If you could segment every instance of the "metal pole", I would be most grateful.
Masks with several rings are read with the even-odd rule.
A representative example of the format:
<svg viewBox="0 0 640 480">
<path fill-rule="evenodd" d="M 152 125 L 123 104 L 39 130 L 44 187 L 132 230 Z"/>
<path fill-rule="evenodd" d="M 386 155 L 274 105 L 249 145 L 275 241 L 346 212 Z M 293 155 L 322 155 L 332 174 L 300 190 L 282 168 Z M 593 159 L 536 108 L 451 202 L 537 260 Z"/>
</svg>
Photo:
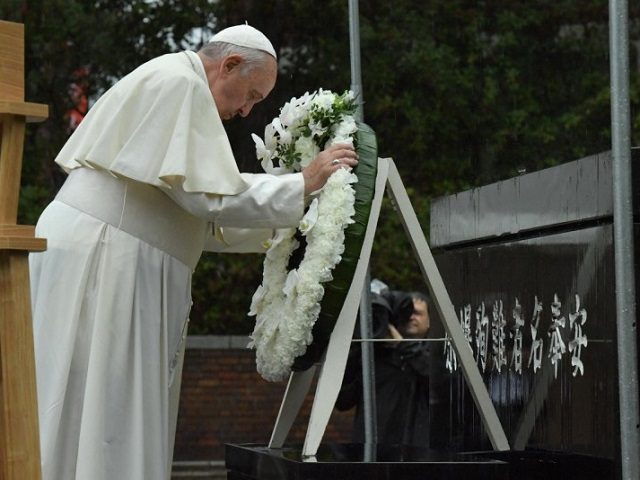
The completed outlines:
<svg viewBox="0 0 640 480">
<path fill-rule="evenodd" d="M 377 441 L 377 416 L 375 396 L 375 372 L 373 346 L 369 341 L 362 342 L 361 357 L 363 382 L 363 410 L 365 442 L 364 461 L 375 461 L 375 445 Z M 349 0 L 350 51 L 351 65 L 351 75 L 352 79 L 351 88 L 357 98 L 358 108 L 355 116 L 357 121 L 363 121 L 363 101 L 360 56 L 360 41 L 358 0 Z M 367 269 L 360 304 L 359 320 L 360 326 L 360 335 L 363 340 L 371 338 L 370 274 Z"/>
<path fill-rule="evenodd" d="M 375 381 L 375 372 L 373 344 L 365 339 L 371 339 L 372 327 L 371 329 L 371 321 L 370 278 L 369 268 L 367 271 L 360 303 L 360 332 L 361 338 L 365 340 L 361 345 L 362 383 L 364 434 L 365 445 L 364 446 L 364 461 L 375 461 L 375 445 L 377 442 L 377 415 Z"/>
<path fill-rule="evenodd" d="M 350 40 L 351 76 L 352 80 L 351 85 L 351 89 L 354 93 L 358 101 L 358 108 L 355 115 L 356 120 L 363 121 L 363 103 L 362 84 L 360 54 L 360 42 L 359 13 L 358 0 L 349 0 L 349 12 Z"/>
<path fill-rule="evenodd" d="M 613 197 L 614 221 L 613 225 L 615 264 L 616 306 L 618 352 L 618 370 L 621 449 L 621 473 L 624 480 L 639 479 L 639 424 L 635 299 L 631 165 L 629 95 L 628 8 L 626 0 L 609 0 L 610 44 L 611 110 L 613 172 Z"/>
</svg>

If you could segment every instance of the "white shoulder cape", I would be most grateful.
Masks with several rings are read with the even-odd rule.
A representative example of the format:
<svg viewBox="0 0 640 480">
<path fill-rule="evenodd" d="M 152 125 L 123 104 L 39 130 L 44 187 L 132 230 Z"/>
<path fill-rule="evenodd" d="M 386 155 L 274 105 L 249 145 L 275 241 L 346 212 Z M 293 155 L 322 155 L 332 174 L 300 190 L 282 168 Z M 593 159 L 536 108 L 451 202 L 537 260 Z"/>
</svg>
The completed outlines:
<svg viewBox="0 0 640 480">
<path fill-rule="evenodd" d="M 227 195 L 237 194 L 247 189 L 249 185 L 240 175 L 225 131 L 209 88 L 201 61 L 193 51 L 162 55 L 144 64 L 123 78 L 99 99 L 61 150 L 55 161 L 67 171 L 83 166 L 106 170 L 114 174 L 152 185 L 166 187 L 171 184 L 182 183 L 183 191 Z"/>
</svg>

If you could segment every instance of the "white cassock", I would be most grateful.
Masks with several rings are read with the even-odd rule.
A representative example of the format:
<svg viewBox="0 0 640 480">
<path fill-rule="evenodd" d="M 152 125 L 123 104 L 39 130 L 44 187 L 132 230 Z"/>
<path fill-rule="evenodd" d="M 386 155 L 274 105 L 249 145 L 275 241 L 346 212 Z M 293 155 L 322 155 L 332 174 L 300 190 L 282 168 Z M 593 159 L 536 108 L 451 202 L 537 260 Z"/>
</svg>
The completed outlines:
<svg viewBox="0 0 640 480">
<path fill-rule="evenodd" d="M 203 249 L 208 245 L 220 250 L 253 251 L 274 227 L 296 226 L 303 213 L 304 182 L 300 174 L 279 176 L 240 174 L 209 90 L 202 63 L 194 52 L 165 55 L 145 64 L 121 80 L 98 101 L 55 159 L 70 175 L 55 200 L 44 211 L 37 224 L 36 235 L 48 239 L 47 252 L 30 254 L 31 282 L 43 480 L 164 480 L 170 477 L 184 347 L 191 301 L 191 276 Z"/>
</svg>

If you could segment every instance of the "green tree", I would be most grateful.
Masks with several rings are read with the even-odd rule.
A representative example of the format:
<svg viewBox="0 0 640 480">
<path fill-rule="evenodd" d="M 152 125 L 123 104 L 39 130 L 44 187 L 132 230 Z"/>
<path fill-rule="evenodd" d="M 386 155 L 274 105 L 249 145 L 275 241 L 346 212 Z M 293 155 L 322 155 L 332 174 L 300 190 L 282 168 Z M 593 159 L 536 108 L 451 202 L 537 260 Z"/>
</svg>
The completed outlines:
<svg viewBox="0 0 640 480">
<path fill-rule="evenodd" d="M 428 231 L 430 198 L 439 196 L 610 149 L 608 30 L 607 2 L 603 0 L 480 0 L 369 0 L 360 3 L 364 119 L 377 133 L 380 157 L 394 157 L 424 229 Z M 65 177 L 52 162 L 68 134 L 64 115 L 71 105 L 67 89 L 76 68 L 88 67 L 90 93 L 92 99 L 123 75 L 151 57 L 184 48 L 197 48 L 216 29 L 246 21 L 267 33 L 280 54 L 280 76 L 274 92 L 246 119 L 231 122 L 227 127 L 241 171 L 259 171 L 249 133 L 260 133 L 286 100 L 321 87 L 341 92 L 350 86 L 348 0 L 194 0 L 190 1 L 100 0 L 90 3 L 71 0 L 26 1 L 6 0 L 0 4 L 0 18 L 26 23 L 27 100 L 51 105 L 51 120 L 30 128 L 26 144 L 20 214 L 22 222 L 33 223 Z M 253 292 L 260 280 L 261 262 L 259 256 L 205 255 L 195 275 L 192 332 L 248 332 L 252 323 L 245 315 Z M 372 263 L 372 273 L 395 288 L 418 289 L 421 278 L 391 204 L 385 203 Z M 630 10 L 632 127 L 640 127 L 640 81 L 638 71 L 639 10 L 634 4 Z"/>
<path fill-rule="evenodd" d="M 64 115 L 73 105 L 69 90 L 76 71 L 82 67 L 88 71 L 87 85 L 90 99 L 94 100 L 115 81 L 146 60 L 161 54 L 202 43 L 198 31 L 206 40 L 217 22 L 206 0 L 192 1 L 187 9 L 182 1 L 149 2 L 142 0 L 110 0 L 91 2 L 71 0 L 50 0 L 44 1 L 6 0 L 0 4 L 0 18 L 25 24 L 26 96 L 29 101 L 49 104 L 50 116 L 46 122 L 30 127 L 25 149 L 21 197 L 20 219 L 24 222 L 34 223 L 42 210 L 63 182 L 64 176 L 52 161 L 69 135 L 68 122 Z"/>
</svg>

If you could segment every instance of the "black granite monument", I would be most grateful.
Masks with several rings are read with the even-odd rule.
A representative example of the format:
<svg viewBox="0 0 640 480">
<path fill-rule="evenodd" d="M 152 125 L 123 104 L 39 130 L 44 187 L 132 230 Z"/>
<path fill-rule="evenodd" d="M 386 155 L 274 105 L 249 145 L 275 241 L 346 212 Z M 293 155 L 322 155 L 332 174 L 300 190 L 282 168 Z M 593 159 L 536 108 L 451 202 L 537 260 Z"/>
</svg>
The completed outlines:
<svg viewBox="0 0 640 480">
<path fill-rule="evenodd" d="M 323 445 L 314 459 L 301 459 L 299 447 L 271 450 L 259 445 L 227 445 L 226 461 L 230 480 L 305 479 L 420 479 L 424 478 L 617 479 L 619 440 L 617 382 L 611 155 L 604 153 L 439 199 L 432 202 L 430 240 L 435 259 L 511 446 L 509 452 L 492 452 L 479 416 L 451 349 L 439 347 L 432 376 L 431 446 L 378 446 L 367 456 L 363 445 Z M 634 198 L 634 213 L 640 204 Z"/>
</svg>

